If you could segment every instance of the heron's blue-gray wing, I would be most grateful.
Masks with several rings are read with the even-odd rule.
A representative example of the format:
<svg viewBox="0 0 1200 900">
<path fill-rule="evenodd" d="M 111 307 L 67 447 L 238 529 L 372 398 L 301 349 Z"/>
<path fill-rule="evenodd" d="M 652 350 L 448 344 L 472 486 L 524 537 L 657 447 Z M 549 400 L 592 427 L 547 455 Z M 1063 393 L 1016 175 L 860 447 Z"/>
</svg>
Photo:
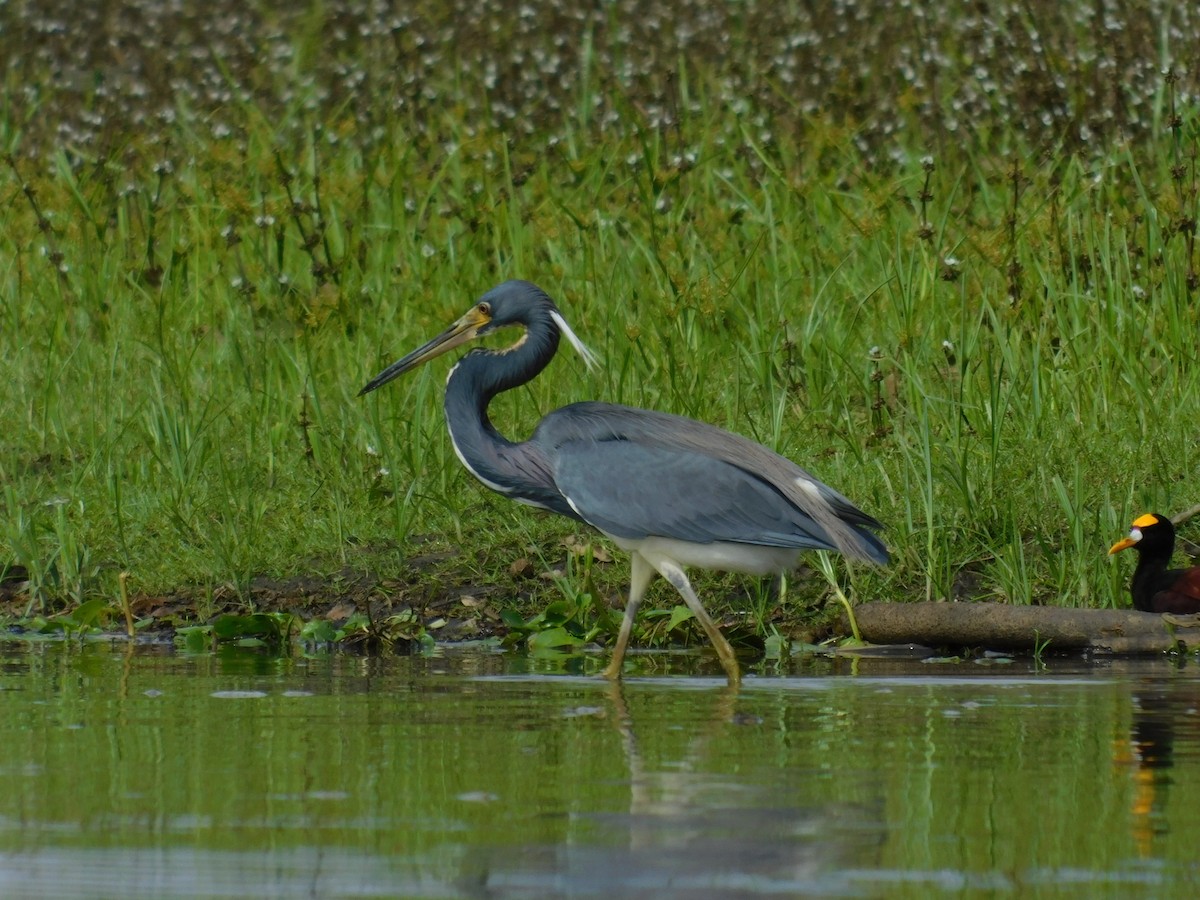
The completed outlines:
<svg viewBox="0 0 1200 900">
<path fill-rule="evenodd" d="M 829 534 L 762 479 L 731 463 L 698 453 L 617 441 L 573 441 L 559 446 L 554 463 L 555 479 L 560 491 L 584 521 L 615 537 L 634 539 L 656 536 L 697 543 L 734 542 L 784 548 L 811 549 L 839 549 Z"/>
<path fill-rule="evenodd" d="M 580 495 L 573 503 L 590 503 L 593 517 L 607 517 L 605 526 L 579 508 L 579 516 L 620 537 L 619 523 L 637 522 L 676 530 L 663 536 L 695 541 L 738 540 L 776 546 L 833 548 L 850 557 L 886 564 L 888 556 L 885 546 L 866 529 L 882 527 L 843 496 L 786 458 L 742 436 L 688 418 L 613 404 L 588 402 L 569 405 L 546 416 L 535 432 L 533 443 L 546 452 L 560 490 L 570 496 L 569 486 Z"/>
</svg>

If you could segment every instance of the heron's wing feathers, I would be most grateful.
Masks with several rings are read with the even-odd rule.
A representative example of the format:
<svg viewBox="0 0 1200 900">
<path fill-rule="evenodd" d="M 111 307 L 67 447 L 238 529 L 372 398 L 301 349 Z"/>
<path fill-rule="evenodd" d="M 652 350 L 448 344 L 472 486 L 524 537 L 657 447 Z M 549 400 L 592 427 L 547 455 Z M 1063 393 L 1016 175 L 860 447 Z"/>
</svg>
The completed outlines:
<svg viewBox="0 0 1200 900">
<path fill-rule="evenodd" d="M 613 404 L 590 402 L 574 404 L 549 414 L 539 426 L 533 440 L 551 450 L 560 489 L 570 497 L 567 482 L 578 492 L 588 491 L 588 478 L 602 479 L 590 483 L 596 509 L 615 502 L 615 483 L 627 478 L 631 487 L 618 489 L 627 498 L 609 512 L 614 523 L 631 521 L 628 504 L 637 504 L 638 513 L 660 528 L 672 516 L 677 532 L 661 535 L 688 540 L 740 540 L 782 546 L 833 548 L 850 557 L 886 563 L 888 554 L 880 541 L 864 529 L 882 527 L 878 521 L 859 510 L 849 500 L 789 460 L 744 437 L 692 419 Z M 708 516 L 710 521 L 733 521 L 747 536 L 711 536 L 706 525 L 687 525 L 696 514 Z M 774 534 L 782 527 L 790 542 L 774 543 L 751 533 Z M 670 505 L 674 497 L 676 510 L 653 512 L 642 507 Z M 585 461 L 594 467 L 595 475 L 580 470 Z M 684 536 L 689 529 L 708 537 Z M 595 522 L 610 533 L 621 534 Z M 654 505 L 653 498 L 666 498 Z"/>
<path fill-rule="evenodd" d="M 785 548 L 836 549 L 853 556 L 875 560 L 887 554 L 874 536 L 854 528 L 855 543 L 842 547 L 817 521 L 793 505 L 771 485 L 733 464 L 698 453 L 617 441 L 574 441 L 559 446 L 553 472 L 560 491 L 582 519 L 609 534 L 632 539 L 657 536 L 697 543 L 736 542 Z"/>
</svg>

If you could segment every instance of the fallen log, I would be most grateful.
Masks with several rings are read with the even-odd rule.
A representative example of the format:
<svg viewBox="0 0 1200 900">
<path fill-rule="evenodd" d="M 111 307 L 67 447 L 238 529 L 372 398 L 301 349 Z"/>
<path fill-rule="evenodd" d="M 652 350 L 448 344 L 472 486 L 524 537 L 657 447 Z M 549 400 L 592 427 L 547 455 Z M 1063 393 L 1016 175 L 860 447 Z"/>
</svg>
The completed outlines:
<svg viewBox="0 0 1200 900">
<path fill-rule="evenodd" d="M 933 647 L 966 647 L 1010 651 L 1032 651 L 1039 646 L 1051 652 L 1088 650 L 1117 654 L 1144 654 L 1200 648 L 1200 615 L 1176 616 L 1135 611 L 1023 606 L 983 602 L 925 602 L 903 603 L 871 602 L 855 607 L 855 614 L 863 640 L 873 644 L 917 644 Z"/>
</svg>

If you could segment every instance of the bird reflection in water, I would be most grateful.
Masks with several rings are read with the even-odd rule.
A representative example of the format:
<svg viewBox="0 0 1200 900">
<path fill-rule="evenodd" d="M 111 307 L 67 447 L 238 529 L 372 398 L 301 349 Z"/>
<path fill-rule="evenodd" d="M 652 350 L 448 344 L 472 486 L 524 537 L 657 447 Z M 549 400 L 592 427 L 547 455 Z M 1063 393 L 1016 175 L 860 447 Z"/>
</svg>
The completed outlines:
<svg viewBox="0 0 1200 900">
<path fill-rule="evenodd" d="M 1181 738 L 1192 745 L 1200 744 L 1200 684 L 1190 681 L 1155 680 L 1142 683 L 1134 691 L 1132 697 L 1133 710 L 1128 740 L 1117 741 L 1113 760 L 1119 765 L 1132 766 L 1133 794 L 1131 805 L 1131 822 L 1134 841 L 1140 856 L 1146 858 L 1154 856 L 1154 841 L 1168 832 L 1166 810 L 1173 778 L 1177 742 Z"/>
<path fill-rule="evenodd" d="M 758 780 L 750 772 L 722 773 L 734 729 L 767 727 L 757 716 L 737 711 L 738 687 L 690 691 L 696 716 L 679 723 L 688 735 L 683 752 L 657 762 L 643 752 L 636 724 L 640 716 L 648 727 L 661 712 L 661 687 L 630 690 L 631 703 L 621 682 L 610 683 L 603 715 L 617 728 L 628 772 L 628 811 L 574 814 L 572 830 L 585 838 L 503 850 L 477 861 L 476 881 L 463 887 L 473 895 L 491 897 L 564 896 L 723 898 L 764 894 L 777 896 L 857 894 L 853 873 L 877 866 L 887 835 L 883 801 L 864 803 L 789 803 L 789 796 L 803 797 L 809 774 L 773 768 Z M 671 712 L 676 717 L 690 704 L 678 703 Z"/>
</svg>

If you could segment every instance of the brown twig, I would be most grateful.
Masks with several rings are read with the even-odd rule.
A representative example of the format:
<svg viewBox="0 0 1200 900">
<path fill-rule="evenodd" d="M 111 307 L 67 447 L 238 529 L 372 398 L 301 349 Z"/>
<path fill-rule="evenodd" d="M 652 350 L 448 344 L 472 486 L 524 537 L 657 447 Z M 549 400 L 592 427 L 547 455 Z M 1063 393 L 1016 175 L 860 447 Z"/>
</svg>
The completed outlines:
<svg viewBox="0 0 1200 900">
<path fill-rule="evenodd" d="M 1173 524 L 1178 527 L 1200 513 L 1200 504 L 1197 504 L 1182 512 L 1172 517 Z"/>
</svg>

